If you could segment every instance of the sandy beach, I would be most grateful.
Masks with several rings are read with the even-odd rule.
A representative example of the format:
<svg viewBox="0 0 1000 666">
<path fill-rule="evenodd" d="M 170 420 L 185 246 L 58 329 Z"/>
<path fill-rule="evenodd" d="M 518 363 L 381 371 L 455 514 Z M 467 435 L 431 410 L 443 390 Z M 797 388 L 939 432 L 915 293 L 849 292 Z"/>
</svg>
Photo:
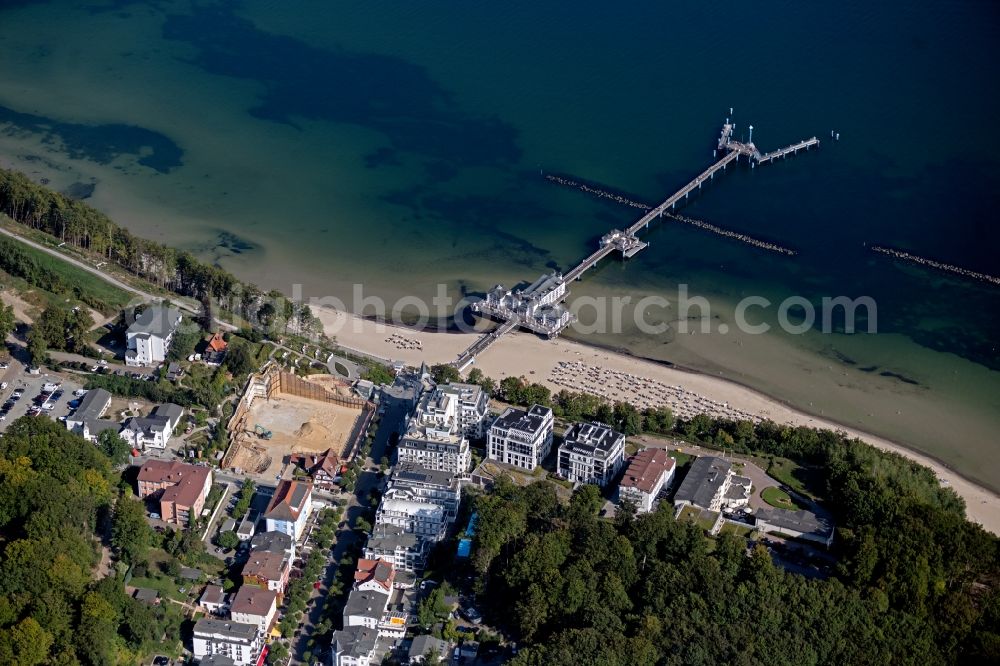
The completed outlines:
<svg viewBox="0 0 1000 666">
<path fill-rule="evenodd" d="M 756 391 L 723 379 L 668 367 L 648 361 L 563 339 L 544 340 L 525 332 L 507 335 L 477 359 L 476 364 L 485 374 L 498 380 L 508 376 L 522 376 L 550 387 L 554 392 L 564 388 L 597 394 L 612 400 L 626 398 L 639 406 L 666 404 L 680 417 L 702 412 L 737 418 L 770 419 L 777 422 L 843 431 L 881 449 L 896 452 L 932 469 L 943 484 L 952 488 L 966 501 L 968 517 L 995 534 L 1000 534 L 1000 496 L 966 479 L 932 458 L 902 445 L 792 408 Z M 343 346 L 383 358 L 413 365 L 450 362 L 478 336 L 470 333 L 444 334 L 418 331 L 379 323 L 326 308 L 313 308 L 328 335 L 332 335 Z"/>
</svg>

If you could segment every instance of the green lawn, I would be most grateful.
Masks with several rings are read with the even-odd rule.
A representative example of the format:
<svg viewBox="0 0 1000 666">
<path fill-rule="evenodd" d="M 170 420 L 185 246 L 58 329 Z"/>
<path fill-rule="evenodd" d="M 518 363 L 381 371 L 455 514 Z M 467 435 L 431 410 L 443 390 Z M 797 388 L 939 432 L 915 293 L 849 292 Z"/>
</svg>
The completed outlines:
<svg viewBox="0 0 1000 666">
<path fill-rule="evenodd" d="M 820 476 L 815 469 L 804 467 L 789 459 L 776 457 L 766 468 L 766 473 L 770 476 L 795 492 L 814 499 L 818 496 L 816 490 L 819 486 Z"/>
<path fill-rule="evenodd" d="M 729 533 L 744 537 L 748 537 L 753 530 L 749 526 L 738 525 L 727 521 L 720 530 L 720 534 Z"/>
<path fill-rule="evenodd" d="M 132 297 L 129 293 L 108 283 L 95 275 L 41 251 L 12 239 L 3 238 L 8 241 L 17 245 L 24 253 L 32 258 L 40 267 L 57 275 L 66 285 L 70 285 L 79 299 L 109 314 L 121 309 L 127 304 Z M 34 287 L 30 287 L 50 297 L 59 296 Z"/>
<path fill-rule="evenodd" d="M 674 459 L 677 467 L 682 467 L 688 464 L 694 457 L 690 454 L 674 450 L 668 452 L 669 456 Z"/>
<path fill-rule="evenodd" d="M 803 508 L 796 503 L 788 493 L 778 487 L 771 487 L 764 489 L 761 493 L 761 498 L 768 504 L 776 508 L 792 510 Z"/>
<path fill-rule="evenodd" d="M 694 506 L 688 505 L 683 508 L 678 516 L 678 521 L 688 520 L 692 521 L 697 520 L 700 514 L 701 510 Z"/>
</svg>

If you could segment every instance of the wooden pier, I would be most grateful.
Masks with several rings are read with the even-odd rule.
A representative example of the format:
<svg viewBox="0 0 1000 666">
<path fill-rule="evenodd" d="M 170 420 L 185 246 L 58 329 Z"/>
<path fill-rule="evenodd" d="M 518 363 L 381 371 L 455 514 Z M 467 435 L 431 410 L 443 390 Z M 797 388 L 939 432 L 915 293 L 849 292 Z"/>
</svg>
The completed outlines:
<svg viewBox="0 0 1000 666">
<path fill-rule="evenodd" d="M 502 323 L 496 328 L 482 335 L 460 355 L 454 364 L 460 372 L 465 370 L 474 361 L 476 356 L 484 352 L 495 342 L 508 333 L 520 326 L 520 320 L 515 317 L 508 320 Z"/>
<path fill-rule="evenodd" d="M 751 141 L 745 142 L 733 140 L 735 125 L 727 118 L 722 128 L 715 153 L 723 152 L 723 156 L 656 207 L 650 210 L 625 230 L 613 229 L 601 239 L 599 248 L 562 276 L 563 285 L 581 278 L 584 272 L 596 266 L 601 260 L 617 251 L 625 258 L 630 258 L 649 245 L 637 237 L 638 233 L 649 228 L 651 223 L 662 217 L 706 183 L 714 179 L 714 175 L 741 157 L 746 157 L 752 167 L 758 164 L 766 164 L 818 145 L 820 141 L 815 136 L 785 147 L 762 154 Z M 539 324 L 526 320 L 516 312 L 519 308 L 499 307 L 495 304 L 487 303 L 477 310 L 482 314 L 502 321 L 501 325 L 478 339 L 452 363 L 461 371 L 474 362 L 476 356 L 487 349 L 504 335 L 522 326 L 539 333 Z M 567 317 L 562 320 L 558 327 L 546 332 L 551 338 L 571 323 L 572 318 Z M 568 295 L 568 291 L 561 289 L 558 301 L 563 301 Z M 511 293 L 506 293 L 504 298 L 511 299 Z"/>
</svg>

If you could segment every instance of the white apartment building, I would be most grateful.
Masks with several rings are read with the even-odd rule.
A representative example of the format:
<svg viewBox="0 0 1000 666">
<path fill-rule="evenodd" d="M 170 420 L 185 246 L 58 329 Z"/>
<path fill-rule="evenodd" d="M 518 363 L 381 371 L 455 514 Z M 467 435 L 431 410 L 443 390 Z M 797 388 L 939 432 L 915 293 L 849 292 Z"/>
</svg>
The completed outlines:
<svg viewBox="0 0 1000 666">
<path fill-rule="evenodd" d="M 378 634 L 376 629 L 363 626 L 345 626 L 345 628 L 334 632 L 331 643 L 332 651 L 332 666 L 371 666 L 376 663 L 375 652 Z"/>
<path fill-rule="evenodd" d="M 489 459 L 531 470 L 540 464 L 548 455 L 552 446 L 554 417 L 551 409 L 538 405 L 533 405 L 528 411 L 510 407 L 492 424 L 488 433 L 487 454 Z"/>
<path fill-rule="evenodd" d="M 391 563 L 395 570 L 413 573 L 422 570 L 426 563 L 426 558 L 430 548 L 431 542 L 420 538 L 415 534 L 406 531 L 402 526 L 384 524 L 375 526 L 364 548 L 364 558 L 369 559 L 382 559 Z"/>
<path fill-rule="evenodd" d="M 397 446 L 397 462 L 401 464 L 417 464 L 429 469 L 455 473 L 467 472 L 471 459 L 469 443 L 463 431 L 459 397 L 453 393 L 436 389 L 420 397 L 413 415 L 408 419 L 406 431 Z"/>
<path fill-rule="evenodd" d="M 205 617 L 200 619 L 195 623 L 193 631 L 193 652 L 196 659 L 203 659 L 213 655 L 226 656 L 239 666 L 249 666 L 256 663 L 263 648 L 264 640 L 256 625 Z"/>
<path fill-rule="evenodd" d="M 290 480 L 281 480 L 277 487 L 264 514 L 266 525 L 266 531 L 276 531 L 288 534 L 296 544 L 302 540 L 307 522 L 312 510 L 312 484 Z"/>
<path fill-rule="evenodd" d="M 126 350 L 125 357 L 126 365 L 141 367 L 154 366 L 164 362 L 173 336 L 181 320 L 181 313 L 175 308 L 158 304 L 149 306 L 141 313 L 126 331 Z"/>
<path fill-rule="evenodd" d="M 385 525 L 391 525 L 401 527 L 405 532 L 414 534 L 424 540 L 437 541 L 443 539 L 447 529 L 448 522 L 443 508 L 439 505 L 411 500 L 387 498 L 383 497 L 376 514 L 376 524 L 380 526 Z"/>
<path fill-rule="evenodd" d="M 393 499 L 401 499 L 438 505 L 442 508 L 449 523 L 456 518 L 461 496 L 460 483 L 457 477 L 448 472 L 438 471 L 411 464 L 404 464 L 396 467 L 391 476 L 383 496 Z"/>
<path fill-rule="evenodd" d="M 379 625 L 382 620 L 388 606 L 390 594 L 374 590 L 363 590 L 355 589 L 350 592 L 344 607 L 342 619 L 344 627 L 361 626 L 377 630 Z"/>
<path fill-rule="evenodd" d="M 623 465 L 625 456 L 625 435 L 599 422 L 591 423 L 575 423 L 567 430 L 563 442 L 558 449 L 557 462 L 557 474 L 574 483 L 593 484 L 603 487 L 609 483 Z"/>
<path fill-rule="evenodd" d="M 450 383 L 437 388 L 443 393 L 454 396 L 457 403 L 456 409 L 461 432 L 468 438 L 475 439 L 485 437 L 485 427 L 488 415 L 489 395 L 478 385 L 462 383 Z"/>
</svg>

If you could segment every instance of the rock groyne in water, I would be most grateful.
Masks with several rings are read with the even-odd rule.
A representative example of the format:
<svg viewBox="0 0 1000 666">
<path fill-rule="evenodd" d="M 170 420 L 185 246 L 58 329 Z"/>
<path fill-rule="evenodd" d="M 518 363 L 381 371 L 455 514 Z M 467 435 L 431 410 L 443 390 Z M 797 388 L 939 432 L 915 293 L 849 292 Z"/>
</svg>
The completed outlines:
<svg viewBox="0 0 1000 666">
<path fill-rule="evenodd" d="M 691 217 L 665 211 L 664 217 L 708 231 L 717 235 L 739 241 L 757 248 L 793 257 L 797 251 L 738 232 L 720 227 Z M 596 197 L 607 199 L 616 203 L 646 211 L 652 210 L 653 206 L 632 199 L 604 188 L 576 180 L 566 176 L 551 174 L 544 174 L 545 179 L 555 184 L 576 189 Z"/>
<path fill-rule="evenodd" d="M 875 245 L 870 248 L 874 252 L 889 256 L 900 260 L 968 278 L 1000 286 L 1000 277 L 982 273 L 912 254 L 886 246 Z"/>
</svg>

